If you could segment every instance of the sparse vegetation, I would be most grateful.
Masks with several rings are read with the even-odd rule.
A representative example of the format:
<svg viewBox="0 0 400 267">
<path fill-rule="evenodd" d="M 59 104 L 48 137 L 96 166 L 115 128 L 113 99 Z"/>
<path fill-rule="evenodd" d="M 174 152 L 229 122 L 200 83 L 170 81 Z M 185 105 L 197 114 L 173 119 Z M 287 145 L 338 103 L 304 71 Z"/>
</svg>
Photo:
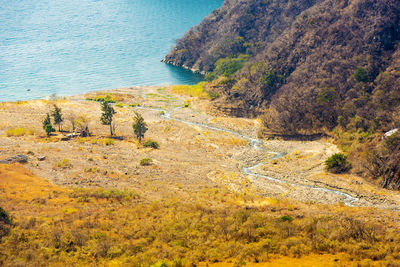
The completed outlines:
<svg viewBox="0 0 400 267">
<path fill-rule="evenodd" d="M 231 173 L 229 169 L 237 169 L 236 153 L 249 144 L 247 140 L 232 135 L 193 127 L 187 127 L 178 122 L 161 120 L 155 110 L 143 114 L 152 116 L 159 121 L 151 122 L 153 138 L 163 144 L 163 151 L 145 149 L 127 136 L 130 128 L 129 117 L 123 115 L 132 114 L 130 109 L 120 117 L 122 139 L 106 138 L 102 135 L 76 138 L 65 142 L 51 142 L 38 146 L 32 145 L 38 138 L 19 138 L 21 147 L 14 147 L 22 153 L 36 152 L 29 165 L 48 179 L 41 179 L 19 165 L 0 166 L 0 193 L 1 205 L 12 218 L 12 224 L 6 225 L 7 232 L 0 241 L 0 265 L 19 266 L 63 265 L 70 266 L 160 266 L 184 266 L 222 264 L 235 265 L 262 262 L 273 265 L 278 257 L 286 259 L 290 264 L 303 263 L 304 257 L 324 259 L 323 264 L 362 265 L 369 261 L 379 265 L 399 265 L 397 249 L 400 238 L 396 233 L 400 222 L 398 212 L 368 208 L 349 208 L 342 205 L 325 205 L 314 203 L 315 197 L 306 203 L 283 200 L 285 192 L 277 199 L 259 196 L 250 180 L 242 177 L 239 172 Z M 321 154 L 307 153 L 298 148 L 273 164 L 268 159 L 259 171 L 266 171 L 265 166 L 273 168 L 300 165 L 296 170 L 309 168 L 304 162 L 312 161 L 320 167 L 321 161 L 310 157 L 320 158 Z M 254 120 L 224 117 L 214 119 L 210 116 L 206 123 L 229 129 L 251 129 L 258 123 Z M 86 110 L 88 119 L 97 116 L 96 103 L 74 102 L 76 112 Z M 324 87 L 315 94 L 321 104 L 336 99 L 336 90 Z M 386 203 L 393 200 L 381 192 L 371 193 L 378 188 L 368 185 L 365 202 L 372 196 L 383 199 Z M 180 111 L 193 120 L 202 120 L 206 115 L 193 112 L 190 108 Z M 380 138 L 391 150 L 397 145 L 397 140 Z M 359 131 L 351 137 L 368 140 L 372 135 Z M 344 176 L 320 174 L 344 184 Z M 361 194 L 366 192 L 358 189 L 367 185 L 358 184 L 348 189 Z M 102 128 L 98 120 L 91 123 L 95 133 Z M 154 147 L 153 140 L 143 139 L 143 146 Z M 295 197 L 299 188 L 285 185 Z M 59 186 L 46 180 L 53 179 L 58 184 L 68 183 L 68 186 Z M 146 106 L 153 103 L 157 101 L 146 99 Z M 43 155 L 48 157 L 42 161 L 35 160 Z M 41 113 L 35 110 L 35 122 Z M 161 105 L 178 105 L 178 101 Z M 150 163 L 150 167 L 136 166 Z M 75 185 L 81 188 L 70 188 Z M 353 122 L 362 125 L 360 121 Z"/>
<path fill-rule="evenodd" d="M 356 265 L 371 259 L 378 265 L 399 265 L 396 249 L 400 241 L 399 236 L 395 234 L 398 221 L 396 213 L 390 219 L 379 211 L 356 209 L 349 209 L 338 206 L 320 206 L 325 210 L 323 215 L 316 214 L 310 206 L 275 200 L 259 206 L 251 206 L 262 199 L 255 196 L 251 201 L 220 189 L 207 191 L 204 196 L 198 193 L 196 202 L 187 202 L 172 198 L 168 200 L 143 203 L 136 193 L 117 189 L 63 189 L 22 173 L 17 180 L 15 174 L 2 169 L 0 183 L 1 188 L 10 189 L 4 181 L 5 175 L 11 175 L 15 186 L 25 188 L 26 192 L 6 193 L 7 200 L 4 204 L 8 207 L 14 207 L 15 225 L 12 232 L 2 238 L 0 245 L 2 260 L 9 265 L 15 265 L 22 262 L 37 266 L 42 264 L 105 265 L 117 263 L 121 265 L 143 265 L 150 266 L 162 261 L 173 266 L 178 260 L 183 266 L 205 263 L 218 262 L 222 263 L 233 262 L 251 263 L 262 262 L 273 262 L 276 257 L 283 256 L 298 258 L 308 255 L 344 255 L 339 262 L 344 265 Z M 46 201 L 38 201 L 48 195 L 52 197 Z M 375 217 L 380 217 L 380 222 L 371 221 Z M 26 188 L 26 180 L 30 180 L 30 186 Z M 371 216 L 361 216 L 368 211 Z M 223 203 L 212 199 L 224 199 Z"/>
</svg>

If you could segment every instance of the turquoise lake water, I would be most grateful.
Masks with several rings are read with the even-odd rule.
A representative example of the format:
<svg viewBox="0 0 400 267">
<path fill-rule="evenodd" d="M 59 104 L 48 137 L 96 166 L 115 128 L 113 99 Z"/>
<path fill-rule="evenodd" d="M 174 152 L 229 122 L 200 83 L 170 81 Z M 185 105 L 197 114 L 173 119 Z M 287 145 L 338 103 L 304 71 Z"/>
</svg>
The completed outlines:
<svg viewBox="0 0 400 267">
<path fill-rule="evenodd" d="M 191 84 L 199 82 L 201 77 L 182 69 L 166 65 L 160 61 L 178 39 L 192 26 L 200 22 L 202 18 L 221 5 L 224 0 L 104 0 L 0 0 L 0 101 L 9 101 L 42 98 L 52 94 L 63 95 L 71 95 L 93 90 L 107 89 L 140 85 Z"/>
</svg>

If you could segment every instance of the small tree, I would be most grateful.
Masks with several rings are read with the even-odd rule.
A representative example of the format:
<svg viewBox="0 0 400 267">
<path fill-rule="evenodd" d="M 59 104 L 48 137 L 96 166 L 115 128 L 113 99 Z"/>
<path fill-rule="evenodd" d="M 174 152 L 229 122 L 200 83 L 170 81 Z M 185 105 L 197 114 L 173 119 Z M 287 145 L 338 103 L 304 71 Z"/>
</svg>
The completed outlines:
<svg viewBox="0 0 400 267">
<path fill-rule="evenodd" d="M 55 130 L 51 124 L 47 124 L 45 127 L 45 129 L 47 136 L 50 136 L 51 133 L 55 131 Z"/>
<path fill-rule="evenodd" d="M 77 124 L 77 116 L 74 114 L 72 113 L 70 114 L 66 117 L 67 122 L 68 121 L 69 121 L 72 127 L 72 132 L 75 132 Z"/>
<path fill-rule="evenodd" d="M 83 137 L 90 135 L 89 128 L 89 118 L 85 115 L 80 115 L 74 120 L 76 125 L 76 129 L 79 134 Z"/>
<path fill-rule="evenodd" d="M 134 134 L 135 134 L 139 141 L 140 144 L 142 139 L 143 138 L 146 131 L 148 130 L 147 125 L 144 120 L 140 113 L 135 112 L 135 115 L 133 125 Z"/>
<path fill-rule="evenodd" d="M 100 119 L 103 125 L 109 125 L 110 129 L 110 135 L 112 136 L 114 134 L 115 124 L 113 124 L 113 117 L 116 112 L 115 111 L 111 105 L 107 102 L 105 101 L 101 103 L 102 112 L 103 112 Z"/>
<path fill-rule="evenodd" d="M 47 114 L 45 118 L 42 123 L 43 124 L 43 128 L 45 131 L 48 137 L 49 135 L 50 137 L 51 132 L 54 132 L 55 130 L 52 125 L 51 123 L 50 114 Z"/>
<path fill-rule="evenodd" d="M 44 131 L 46 127 L 46 125 L 50 124 L 51 126 L 51 121 L 50 116 L 48 113 L 42 123 Z"/>
</svg>

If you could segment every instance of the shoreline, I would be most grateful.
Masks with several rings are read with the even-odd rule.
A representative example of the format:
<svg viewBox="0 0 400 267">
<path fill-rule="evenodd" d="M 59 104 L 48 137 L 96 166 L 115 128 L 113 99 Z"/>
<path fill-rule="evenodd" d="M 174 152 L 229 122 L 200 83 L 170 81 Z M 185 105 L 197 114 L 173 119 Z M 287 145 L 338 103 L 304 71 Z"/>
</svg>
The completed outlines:
<svg viewBox="0 0 400 267">
<path fill-rule="evenodd" d="M 86 91 L 76 94 L 64 94 L 60 95 L 55 93 L 42 97 L 32 98 L 27 99 L 9 100 L 4 100 L 0 99 L 0 103 L 11 103 L 29 101 L 45 100 L 48 101 L 53 95 L 58 98 L 69 98 L 83 95 L 91 93 L 96 93 L 101 92 L 118 90 L 125 89 L 129 89 L 140 88 L 144 87 L 153 88 L 157 87 L 158 88 L 163 87 L 167 87 L 177 85 L 175 84 L 161 84 L 159 85 L 138 85 L 123 87 L 119 87 L 107 89 L 99 89 Z"/>
</svg>

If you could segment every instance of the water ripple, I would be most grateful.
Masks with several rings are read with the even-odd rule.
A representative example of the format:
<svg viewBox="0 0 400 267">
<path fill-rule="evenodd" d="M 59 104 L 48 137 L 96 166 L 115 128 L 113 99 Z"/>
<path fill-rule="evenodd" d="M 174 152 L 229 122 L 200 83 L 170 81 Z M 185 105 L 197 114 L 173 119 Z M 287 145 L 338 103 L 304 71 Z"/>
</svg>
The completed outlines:
<svg viewBox="0 0 400 267">
<path fill-rule="evenodd" d="M 179 38 L 192 26 L 198 23 L 202 18 L 221 5 L 224 0 L 201 0 L 197 1 L 181 0 L 137 0 L 133 1 L 111 0 L 107 1 L 85 0 L 61 0 L 57 1 L 45 0 L 28 0 L 12 1 L 0 0 L 0 82 L 0 101 L 8 101 L 30 99 L 45 97 L 52 93 L 63 95 L 77 94 L 86 91 L 138 85 L 146 85 L 195 83 L 201 80 L 200 76 L 194 75 L 190 72 L 168 66 L 159 62 L 173 45 L 174 41 Z"/>
</svg>

